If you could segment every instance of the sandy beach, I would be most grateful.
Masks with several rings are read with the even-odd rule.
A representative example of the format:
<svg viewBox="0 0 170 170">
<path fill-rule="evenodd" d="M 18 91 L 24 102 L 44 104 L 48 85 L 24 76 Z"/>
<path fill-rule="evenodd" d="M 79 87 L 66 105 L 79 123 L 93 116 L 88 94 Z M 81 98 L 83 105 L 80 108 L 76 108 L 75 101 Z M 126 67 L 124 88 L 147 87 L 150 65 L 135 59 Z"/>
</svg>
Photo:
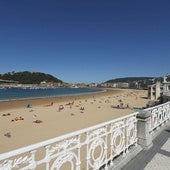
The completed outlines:
<svg viewBox="0 0 170 170">
<path fill-rule="evenodd" d="M 107 91 L 102 93 L 64 97 L 45 98 L 41 99 L 35 99 L 12 101 L 8 101 L 0 102 L 0 153 L 6 152 L 15 149 L 39 142 L 65 134 L 74 131 L 78 130 L 101 123 L 122 116 L 126 115 L 130 113 L 135 112 L 134 107 L 137 108 L 145 107 L 148 101 L 147 96 L 147 91 L 143 90 L 119 89 L 112 90 L 108 89 Z M 117 107 L 122 107 L 122 109 Z"/>
</svg>

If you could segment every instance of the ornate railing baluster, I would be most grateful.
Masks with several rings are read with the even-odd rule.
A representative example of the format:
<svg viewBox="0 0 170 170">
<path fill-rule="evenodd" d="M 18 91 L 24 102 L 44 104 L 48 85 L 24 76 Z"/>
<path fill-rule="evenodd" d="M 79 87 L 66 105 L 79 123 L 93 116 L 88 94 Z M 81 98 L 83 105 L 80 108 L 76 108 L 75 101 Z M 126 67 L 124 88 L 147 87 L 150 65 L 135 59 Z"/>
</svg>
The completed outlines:
<svg viewBox="0 0 170 170">
<path fill-rule="evenodd" d="M 80 168 L 81 162 L 81 143 L 79 142 L 78 147 L 77 146 L 78 158 L 78 162 L 76 164 L 76 169 L 78 170 L 82 169 Z M 82 135 L 78 135 L 78 137 L 77 135 L 78 141 L 80 141 L 81 136 Z"/>
<path fill-rule="evenodd" d="M 49 170 L 50 168 L 50 164 L 49 166 L 50 161 L 49 152 L 50 145 L 46 146 L 45 145 L 46 153 L 45 158 L 46 166 L 46 170 Z"/>
<path fill-rule="evenodd" d="M 105 126 L 106 131 L 105 138 L 106 145 L 104 149 L 106 153 L 105 158 L 105 170 L 108 170 L 108 164 L 107 166 L 108 160 L 108 131 L 107 133 L 108 129 L 107 131 L 108 127 L 109 126 Z"/>
</svg>

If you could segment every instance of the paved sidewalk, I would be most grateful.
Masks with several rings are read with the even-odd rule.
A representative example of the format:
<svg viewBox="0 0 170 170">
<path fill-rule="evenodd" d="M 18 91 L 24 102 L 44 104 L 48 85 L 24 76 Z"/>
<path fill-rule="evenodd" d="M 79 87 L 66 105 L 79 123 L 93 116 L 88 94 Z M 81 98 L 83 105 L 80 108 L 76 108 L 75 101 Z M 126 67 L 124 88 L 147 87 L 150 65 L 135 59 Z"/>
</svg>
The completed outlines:
<svg viewBox="0 0 170 170">
<path fill-rule="evenodd" d="M 141 152 L 131 161 L 127 164 L 125 166 L 122 170 L 170 170 L 170 127 L 168 128 L 167 128 L 163 131 L 162 131 L 160 135 L 153 140 L 153 145 L 149 150 L 145 150 Z"/>
</svg>

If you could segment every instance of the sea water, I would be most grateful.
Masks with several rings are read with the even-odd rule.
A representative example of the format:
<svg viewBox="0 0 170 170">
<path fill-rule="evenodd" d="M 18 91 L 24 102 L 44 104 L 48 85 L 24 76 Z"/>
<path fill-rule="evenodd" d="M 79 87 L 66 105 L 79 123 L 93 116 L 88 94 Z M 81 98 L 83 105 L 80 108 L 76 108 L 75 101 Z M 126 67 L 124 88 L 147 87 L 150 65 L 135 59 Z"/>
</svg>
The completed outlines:
<svg viewBox="0 0 170 170">
<path fill-rule="evenodd" d="M 52 97 L 59 96 L 70 96 L 82 94 L 89 93 L 94 93 L 101 92 L 104 90 L 92 88 L 57 88 L 39 89 L 32 89 L 14 88 L 9 88 L 7 89 L 0 89 L 0 100 L 12 100 L 19 99 L 36 98 Z"/>
</svg>

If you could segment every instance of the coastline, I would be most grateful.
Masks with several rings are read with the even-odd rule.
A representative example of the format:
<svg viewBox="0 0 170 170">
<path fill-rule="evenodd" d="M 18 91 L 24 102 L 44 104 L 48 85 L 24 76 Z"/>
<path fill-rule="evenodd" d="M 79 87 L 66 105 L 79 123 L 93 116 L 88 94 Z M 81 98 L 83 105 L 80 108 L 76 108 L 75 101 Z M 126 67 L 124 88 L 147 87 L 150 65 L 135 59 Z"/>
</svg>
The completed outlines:
<svg viewBox="0 0 170 170">
<path fill-rule="evenodd" d="M 0 95 L 0 103 L 1 101 L 5 101 L 22 100 L 33 99 L 50 98 L 64 96 L 72 96 L 81 95 L 85 94 L 98 93 L 106 91 L 105 89 L 101 88 L 92 88 L 88 87 L 90 88 L 48 88 L 49 91 L 50 90 L 59 90 L 57 91 L 52 91 L 52 94 L 51 91 L 50 91 L 43 93 L 42 92 L 42 91 L 36 91 L 38 90 L 42 90 L 42 89 L 31 89 L 27 88 L 29 89 L 17 88 L 13 88 L 11 89 L 21 90 L 35 90 L 35 91 L 34 95 L 30 94 L 32 95 L 29 94 L 29 97 L 27 97 L 24 95 L 18 95 L 18 93 L 22 93 L 22 91 L 18 91 L 17 94 L 18 96 L 16 98 L 11 96 L 13 96 L 10 92 L 9 96 L 3 96 L 3 93 L 1 97 Z M 71 91 L 67 92 L 63 91 L 63 89 L 69 90 L 80 89 L 80 91 L 76 92 L 78 91 Z M 48 90 L 47 89 L 43 89 L 43 92 L 44 90 Z M 33 94 L 34 91 L 32 91 Z"/>
<path fill-rule="evenodd" d="M 75 94 L 71 94 L 67 95 L 68 94 L 63 95 L 53 96 L 33 97 L 29 98 L 11 99 L 5 100 L 0 100 L 0 111 L 4 111 L 9 109 L 13 109 L 22 108 L 26 105 L 29 104 L 33 106 L 38 106 L 52 102 L 57 103 L 55 102 L 60 103 L 65 101 L 66 102 L 72 100 L 81 99 L 85 98 L 86 99 L 90 98 L 94 96 L 96 97 L 99 96 L 107 95 L 107 93 L 117 93 L 121 91 L 121 89 L 108 89 L 110 88 L 104 89 L 103 88 L 99 91 L 93 92 L 79 93 Z"/>
<path fill-rule="evenodd" d="M 0 153 L 2 153 L 22 147 L 39 142 L 57 137 L 65 134 L 92 126 L 135 112 L 134 107 L 138 108 L 146 106 L 148 99 L 146 99 L 147 94 L 147 90 L 120 89 L 107 89 L 106 92 L 91 94 L 86 94 L 74 96 L 66 96 L 50 98 L 36 99 L 21 100 L 0 102 Z M 120 109 L 115 106 L 121 105 L 120 100 L 124 103 L 124 109 Z M 33 107 L 30 108 L 24 107 L 28 103 Z M 60 106 L 64 107 L 60 111 Z M 52 102 L 52 105 L 48 105 Z"/>
</svg>

